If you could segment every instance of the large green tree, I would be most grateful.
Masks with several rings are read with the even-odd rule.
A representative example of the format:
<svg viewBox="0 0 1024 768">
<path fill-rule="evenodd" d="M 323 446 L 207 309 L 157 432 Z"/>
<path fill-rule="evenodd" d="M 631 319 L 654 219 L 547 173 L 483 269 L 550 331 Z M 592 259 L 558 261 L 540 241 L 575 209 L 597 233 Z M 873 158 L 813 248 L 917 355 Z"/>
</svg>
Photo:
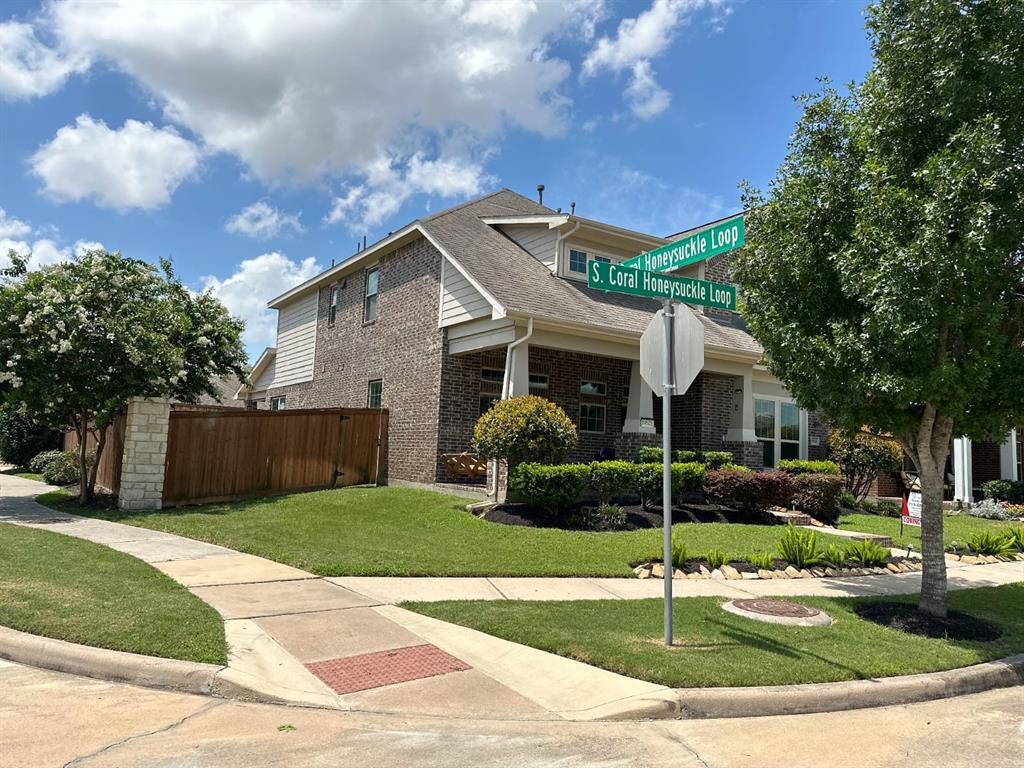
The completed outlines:
<svg viewBox="0 0 1024 768">
<path fill-rule="evenodd" d="M 157 266 L 104 251 L 91 251 L 69 262 L 27 272 L 25 261 L 12 251 L 12 265 L 0 282 L 0 399 L 30 414 L 36 422 L 57 429 L 75 428 L 79 438 L 80 501 L 87 502 L 94 492 L 96 470 L 106 442 L 107 427 L 131 396 L 169 397 L 195 403 L 203 394 L 218 395 L 212 379 L 232 373 L 244 378 L 244 353 L 240 339 L 243 323 L 230 317 L 224 305 L 208 293 L 192 294 L 175 276 L 168 261 Z M 91 432 L 97 438 L 97 455 L 90 472 L 86 459 L 86 437 Z"/>
<path fill-rule="evenodd" d="M 952 437 L 1001 438 L 1024 416 L 1024 45 L 1024 17 L 1020 0 L 881 0 L 869 7 L 867 25 L 875 62 L 864 83 L 841 93 L 825 84 L 821 92 L 803 98 L 803 112 L 785 158 L 767 196 L 747 188 L 744 203 L 750 209 L 748 247 L 734 261 L 749 325 L 769 356 L 769 364 L 804 406 L 821 410 L 838 427 L 853 430 L 866 426 L 896 435 L 920 472 L 923 507 L 922 537 L 924 565 L 920 610 L 942 617 L 946 612 L 946 579 L 942 532 L 943 473 Z"/>
</svg>

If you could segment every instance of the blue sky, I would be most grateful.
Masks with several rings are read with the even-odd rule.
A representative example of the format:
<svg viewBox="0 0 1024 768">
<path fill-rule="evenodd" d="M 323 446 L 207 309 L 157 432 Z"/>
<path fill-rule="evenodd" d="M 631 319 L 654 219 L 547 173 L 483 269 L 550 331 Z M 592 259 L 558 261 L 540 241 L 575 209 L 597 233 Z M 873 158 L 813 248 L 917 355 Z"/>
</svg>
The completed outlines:
<svg viewBox="0 0 1024 768">
<path fill-rule="evenodd" d="M 575 0 L 575 5 L 513 0 L 445 0 L 437 5 L 388 3 L 152 4 L 69 0 L 53 3 L 7 2 L 0 15 L 0 247 L 35 251 L 37 263 L 53 262 L 92 242 L 149 260 L 170 256 L 183 280 L 196 289 L 209 288 L 250 325 L 245 339 L 252 355 L 273 341 L 273 321 L 264 301 L 350 254 L 364 233 L 371 241 L 417 217 L 503 185 L 530 196 L 543 181 L 548 204 L 628 227 L 665 235 L 737 210 L 740 179 L 765 187 L 782 159 L 798 112 L 793 96 L 812 89 L 822 74 L 839 83 L 862 79 L 870 65 L 862 3 L 741 0 Z"/>
</svg>

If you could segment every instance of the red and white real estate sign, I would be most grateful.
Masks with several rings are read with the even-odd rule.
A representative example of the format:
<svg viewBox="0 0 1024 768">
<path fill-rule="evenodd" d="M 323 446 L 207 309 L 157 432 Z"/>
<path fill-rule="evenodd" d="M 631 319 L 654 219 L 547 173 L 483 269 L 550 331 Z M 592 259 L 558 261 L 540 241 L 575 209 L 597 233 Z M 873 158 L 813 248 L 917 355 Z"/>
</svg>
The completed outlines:
<svg viewBox="0 0 1024 768">
<path fill-rule="evenodd" d="M 921 495 L 919 492 L 910 492 L 904 497 L 901 515 L 902 522 L 906 525 L 916 526 L 921 527 L 921 510 L 922 506 Z"/>
</svg>

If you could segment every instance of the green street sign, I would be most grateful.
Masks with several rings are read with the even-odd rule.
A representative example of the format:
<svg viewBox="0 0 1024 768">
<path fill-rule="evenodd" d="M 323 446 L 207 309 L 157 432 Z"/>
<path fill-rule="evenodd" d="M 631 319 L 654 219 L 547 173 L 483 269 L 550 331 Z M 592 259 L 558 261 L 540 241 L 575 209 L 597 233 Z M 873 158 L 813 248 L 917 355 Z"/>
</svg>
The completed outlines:
<svg viewBox="0 0 1024 768">
<path fill-rule="evenodd" d="M 622 266 L 657 272 L 666 272 L 690 265 L 743 246 L 744 242 L 744 217 L 740 215 L 623 262 Z"/>
<path fill-rule="evenodd" d="M 736 290 L 735 286 L 703 280 L 661 274 L 656 272 L 631 268 L 625 265 L 592 260 L 588 266 L 588 286 L 596 289 L 662 299 L 729 310 L 736 310 Z"/>
</svg>

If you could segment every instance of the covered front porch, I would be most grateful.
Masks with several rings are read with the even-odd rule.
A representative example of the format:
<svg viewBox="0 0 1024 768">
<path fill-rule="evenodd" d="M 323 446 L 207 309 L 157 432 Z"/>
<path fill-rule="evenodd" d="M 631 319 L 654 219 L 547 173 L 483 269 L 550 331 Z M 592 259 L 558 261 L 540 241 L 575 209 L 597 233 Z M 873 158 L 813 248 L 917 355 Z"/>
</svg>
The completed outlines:
<svg viewBox="0 0 1024 768">
<path fill-rule="evenodd" d="M 965 437 L 954 439 L 952 454 L 953 496 L 955 502 L 972 503 L 979 499 L 981 486 L 988 481 L 1000 479 L 1015 481 L 1024 480 L 1024 427 L 1019 427 L 1010 431 L 1002 442 L 977 442 Z"/>
<path fill-rule="evenodd" d="M 450 329 L 442 373 L 439 453 L 467 451 L 476 419 L 497 400 L 527 394 L 545 397 L 559 405 L 576 422 L 581 440 L 572 461 L 590 461 L 603 458 L 635 459 L 641 446 L 661 444 L 661 401 L 639 375 L 640 337 L 550 326 L 538 321 L 516 321 L 507 319 L 470 322 Z M 672 397 L 673 450 L 731 451 L 737 462 L 754 468 L 773 467 L 780 458 L 815 458 L 824 453 L 824 430 L 811 415 L 799 408 L 778 381 L 751 355 L 707 346 L 703 370 L 687 391 Z"/>
</svg>

